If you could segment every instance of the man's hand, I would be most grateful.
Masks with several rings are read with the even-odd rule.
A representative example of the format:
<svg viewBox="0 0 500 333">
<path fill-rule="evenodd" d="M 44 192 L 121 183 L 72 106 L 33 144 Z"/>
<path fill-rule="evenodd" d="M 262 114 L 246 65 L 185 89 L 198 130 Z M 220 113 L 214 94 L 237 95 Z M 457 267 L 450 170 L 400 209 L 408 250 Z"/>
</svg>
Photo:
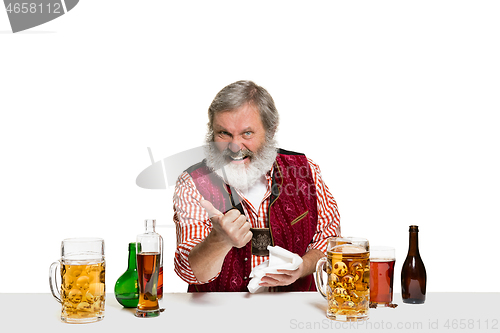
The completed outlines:
<svg viewBox="0 0 500 333">
<path fill-rule="evenodd" d="M 199 281 L 206 282 L 216 276 L 221 269 L 226 255 L 234 247 L 240 248 L 245 246 L 252 238 L 252 234 L 250 230 L 250 224 L 246 219 L 238 210 L 234 209 L 224 214 L 219 211 L 208 201 L 202 200 L 200 203 L 207 212 L 212 223 L 213 228 L 204 241 L 195 246 L 191 251 L 188 259 L 193 272 L 196 277 Z"/>
<path fill-rule="evenodd" d="M 316 264 L 319 259 L 325 255 L 322 252 L 316 249 L 312 249 L 302 257 L 303 261 L 296 270 L 277 270 L 279 274 L 273 274 L 269 273 L 262 277 L 261 281 L 260 286 L 270 287 L 285 286 L 289 285 L 293 283 L 300 278 L 304 277 L 315 272 Z"/>
<path fill-rule="evenodd" d="M 302 262 L 296 270 L 277 270 L 279 274 L 267 273 L 261 280 L 260 286 L 270 287 L 285 286 L 289 285 L 293 283 L 302 276 L 303 268 L 303 264 Z"/>
<path fill-rule="evenodd" d="M 233 209 L 224 214 L 219 211 L 208 201 L 202 200 L 200 203 L 207 212 L 212 223 L 213 227 L 210 236 L 217 243 L 221 242 L 231 249 L 231 247 L 242 248 L 252 239 L 251 224 L 247 221 L 246 216 L 241 214 L 237 209 Z"/>
</svg>

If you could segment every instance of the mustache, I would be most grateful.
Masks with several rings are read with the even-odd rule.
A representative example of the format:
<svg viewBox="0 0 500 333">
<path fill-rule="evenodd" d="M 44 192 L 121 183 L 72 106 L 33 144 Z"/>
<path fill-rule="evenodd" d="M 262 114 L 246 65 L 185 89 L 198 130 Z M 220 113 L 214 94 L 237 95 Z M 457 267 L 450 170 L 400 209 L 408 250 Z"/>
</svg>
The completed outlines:
<svg viewBox="0 0 500 333">
<path fill-rule="evenodd" d="M 251 151 L 249 149 L 243 148 L 245 149 L 241 149 L 237 152 L 234 152 L 228 148 L 227 148 L 221 153 L 224 157 L 227 156 L 228 156 L 234 159 L 241 159 L 247 157 L 253 157 L 255 154 Z"/>
</svg>

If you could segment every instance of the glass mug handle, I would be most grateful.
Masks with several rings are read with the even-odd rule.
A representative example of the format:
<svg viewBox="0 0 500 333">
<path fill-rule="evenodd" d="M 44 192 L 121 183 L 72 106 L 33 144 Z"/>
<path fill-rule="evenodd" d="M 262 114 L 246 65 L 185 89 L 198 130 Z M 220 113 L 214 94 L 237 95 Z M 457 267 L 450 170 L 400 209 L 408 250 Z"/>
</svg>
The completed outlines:
<svg viewBox="0 0 500 333">
<path fill-rule="evenodd" d="M 60 296 L 60 288 L 57 284 L 57 278 L 59 265 L 59 261 L 56 261 L 51 264 L 49 272 L 49 282 L 52 294 L 56 300 L 60 303 L 62 303 Z"/>
<path fill-rule="evenodd" d="M 321 257 L 323 258 L 319 259 L 316 265 L 316 271 L 314 276 L 315 280 L 316 287 L 317 289 L 325 299 L 327 299 L 327 295 L 325 291 L 325 284 L 323 278 L 324 274 L 324 270 L 323 268 L 325 264 L 326 262 L 327 264 L 327 258 L 325 257 Z"/>
</svg>

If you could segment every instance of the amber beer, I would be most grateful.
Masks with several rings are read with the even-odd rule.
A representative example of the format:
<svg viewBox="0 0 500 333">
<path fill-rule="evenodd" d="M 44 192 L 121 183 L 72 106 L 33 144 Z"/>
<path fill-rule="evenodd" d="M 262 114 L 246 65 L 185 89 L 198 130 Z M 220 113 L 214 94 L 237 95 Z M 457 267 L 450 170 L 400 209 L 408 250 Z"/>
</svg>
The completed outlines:
<svg viewBox="0 0 500 333">
<path fill-rule="evenodd" d="M 376 304 L 376 306 L 392 306 L 395 257 L 395 250 L 393 247 L 385 246 L 370 246 L 370 303 Z"/>
<path fill-rule="evenodd" d="M 158 286 L 157 295 L 159 300 L 161 300 L 163 297 L 163 266 L 160 265 L 159 270 Z M 161 263 L 161 258 L 160 261 Z"/>
<path fill-rule="evenodd" d="M 375 303 L 379 305 L 388 305 L 392 303 L 393 297 L 393 282 L 395 259 L 389 260 L 379 259 L 371 259 L 370 264 L 370 302 Z"/>
<path fill-rule="evenodd" d="M 327 317 L 338 320 L 346 321 L 367 319 L 370 299 L 370 291 L 369 287 L 370 279 L 370 265 L 369 252 L 359 247 L 351 245 L 342 245 L 340 250 L 338 246 L 332 251 L 327 251 L 327 263 L 328 283 L 327 294 L 328 306 Z"/>
<path fill-rule="evenodd" d="M 159 310 L 158 295 L 158 282 L 160 266 L 160 253 L 145 252 L 137 254 L 137 266 L 139 290 L 139 302 L 137 308 L 140 312 L 155 312 Z"/>
<path fill-rule="evenodd" d="M 68 261 L 63 261 L 61 265 L 61 291 L 62 313 L 62 320 L 66 322 L 91 322 L 103 317 L 105 309 L 105 262 L 86 262 L 78 261 L 74 262 Z"/>
</svg>

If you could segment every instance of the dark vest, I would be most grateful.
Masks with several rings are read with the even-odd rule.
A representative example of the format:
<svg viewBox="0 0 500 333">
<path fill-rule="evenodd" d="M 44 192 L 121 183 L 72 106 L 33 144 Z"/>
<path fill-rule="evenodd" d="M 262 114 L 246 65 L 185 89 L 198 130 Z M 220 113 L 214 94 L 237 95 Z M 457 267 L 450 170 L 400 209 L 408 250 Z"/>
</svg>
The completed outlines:
<svg viewBox="0 0 500 333">
<path fill-rule="evenodd" d="M 269 211 L 267 215 L 273 244 L 279 246 L 299 255 L 303 256 L 316 231 L 317 223 L 317 207 L 316 190 L 309 165 L 304 154 L 297 153 L 279 149 L 274 168 Z M 219 276 L 210 283 L 194 285 L 189 285 L 188 291 L 219 292 L 223 291 L 234 292 L 247 292 L 247 287 L 251 270 L 251 241 L 244 247 L 239 249 L 233 247 L 226 256 Z M 220 211 L 224 213 L 233 208 L 243 211 L 235 190 L 230 188 L 214 173 L 210 171 L 204 160 L 186 170 L 191 176 L 198 190 L 205 199 L 209 201 Z M 279 287 L 277 291 L 316 291 L 312 274 L 298 280 L 289 286 Z"/>
</svg>

